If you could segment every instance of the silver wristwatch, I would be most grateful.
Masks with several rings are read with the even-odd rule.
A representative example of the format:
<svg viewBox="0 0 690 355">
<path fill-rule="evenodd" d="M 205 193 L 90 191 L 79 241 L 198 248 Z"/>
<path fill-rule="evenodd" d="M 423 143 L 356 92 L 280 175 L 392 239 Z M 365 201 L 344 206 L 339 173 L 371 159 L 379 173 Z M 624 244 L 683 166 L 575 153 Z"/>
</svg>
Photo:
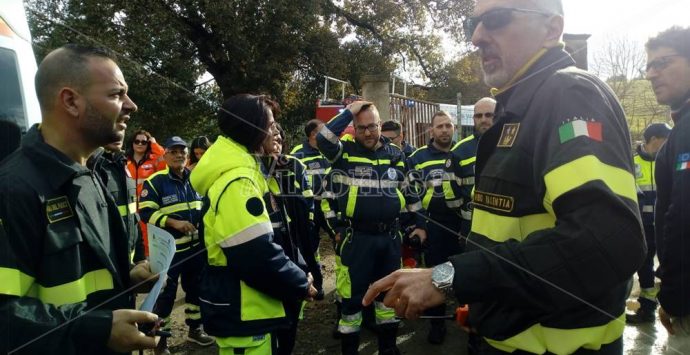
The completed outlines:
<svg viewBox="0 0 690 355">
<path fill-rule="evenodd" d="M 451 262 L 445 262 L 447 263 L 440 264 L 436 266 L 432 269 L 432 284 L 437 288 L 442 291 L 446 294 L 452 293 L 452 288 L 454 277 L 455 271 L 453 266 Z"/>
</svg>

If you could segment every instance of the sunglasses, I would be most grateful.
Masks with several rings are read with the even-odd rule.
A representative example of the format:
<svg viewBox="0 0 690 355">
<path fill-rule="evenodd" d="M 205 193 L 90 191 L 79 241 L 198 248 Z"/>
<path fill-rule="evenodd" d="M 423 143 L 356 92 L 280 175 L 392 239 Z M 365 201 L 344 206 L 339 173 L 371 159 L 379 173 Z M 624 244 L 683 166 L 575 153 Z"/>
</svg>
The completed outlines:
<svg viewBox="0 0 690 355">
<path fill-rule="evenodd" d="M 488 112 L 484 113 L 475 113 L 472 118 L 479 119 L 483 117 L 490 118 L 494 118 L 494 112 Z"/>
<path fill-rule="evenodd" d="M 673 54 L 671 55 L 663 56 L 653 61 L 649 62 L 646 66 L 646 72 L 648 72 L 653 69 L 657 71 L 660 71 L 665 69 L 665 68 L 673 61 L 669 58 L 683 56 L 678 54 L 677 54 Z"/>
<path fill-rule="evenodd" d="M 553 14 L 536 10 L 516 8 L 496 8 L 485 12 L 481 15 L 474 17 L 470 17 L 464 20 L 463 24 L 465 35 L 467 40 L 470 40 L 479 24 L 482 23 L 487 30 L 491 31 L 499 29 L 509 24 L 513 20 L 512 12 L 518 12 L 542 15 L 543 16 L 549 16 Z"/>
<path fill-rule="evenodd" d="M 148 144 L 148 140 L 141 140 L 135 139 L 133 142 L 134 144 L 139 145 L 146 145 Z"/>
</svg>

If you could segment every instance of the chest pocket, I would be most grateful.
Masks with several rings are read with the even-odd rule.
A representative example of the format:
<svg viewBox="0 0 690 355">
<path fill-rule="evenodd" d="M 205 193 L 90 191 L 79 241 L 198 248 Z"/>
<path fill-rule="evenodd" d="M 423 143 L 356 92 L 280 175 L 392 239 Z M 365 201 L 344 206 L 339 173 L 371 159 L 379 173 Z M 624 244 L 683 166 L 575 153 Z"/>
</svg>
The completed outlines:
<svg viewBox="0 0 690 355">
<path fill-rule="evenodd" d="M 515 146 L 510 148 L 497 148 L 487 162 L 482 172 L 476 190 L 508 198 L 512 200 L 511 207 L 507 209 L 500 208 L 501 211 L 513 215 L 522 215 L 543 212 L 542 199 L 537 192 L 537 180 L 535 182 L 533 156 L 516 146 Z M 475 205 L 481 205 L 475 201 Z"/>
<path fill-rule="evenodd" d="M 75 216 L 71 218 L 53 223 L 47 224 L 46 237 L 44 244 L 44 251 L 45 255 L 68 254 L 77 252 L 77 245 L 84 241 L 82 237 L 81 232 L 78 227 L 78 223 Z"/>
</svg>

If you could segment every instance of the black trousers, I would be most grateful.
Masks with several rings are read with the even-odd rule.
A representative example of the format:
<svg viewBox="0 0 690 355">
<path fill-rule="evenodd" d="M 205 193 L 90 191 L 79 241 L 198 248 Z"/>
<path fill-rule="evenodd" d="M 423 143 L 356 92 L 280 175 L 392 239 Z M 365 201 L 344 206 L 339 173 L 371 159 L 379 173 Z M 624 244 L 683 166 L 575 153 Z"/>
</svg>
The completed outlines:
<svg viewBox="0 0 690 355">
<path fill-rule="evenodd" d="M 654 287 L 654 257 L 656 253 L 655 232 L 653 225 L 644 225 L 645 238 L 646 242 L 648 251 L 645 260 L 643 264 L 637 272 L 641 288 L 650 288 Z"/>
</svg>

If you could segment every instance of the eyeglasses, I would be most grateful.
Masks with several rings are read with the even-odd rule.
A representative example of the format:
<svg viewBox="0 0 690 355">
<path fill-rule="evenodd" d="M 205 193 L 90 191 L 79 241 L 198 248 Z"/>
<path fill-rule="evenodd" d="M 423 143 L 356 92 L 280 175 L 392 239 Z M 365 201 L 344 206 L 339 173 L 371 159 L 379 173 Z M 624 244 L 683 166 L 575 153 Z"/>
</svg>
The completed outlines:
<svg viewBox="0 0 690 355">
<path fill-rule="evenodd" d="M 370 133 L 374 133 L 378 130 L 379 126 L 379 124 L 374 123 L 366 126 L 361 126 L 359 125 L 355 126 L 355 131 L 358 133 L 364 133 L 365 130 L 369 131 Z"/>
<path fill-rule="evenodd" d="M 133 142 L 133 144 L 140 145 L 146 145 L 148 144 L 148 140 L 141 140 L 135 139 Z"/>
<path fill-rule="evenodd" d="M 485 28 L 490 31 L 499 29 L 509 24 L 513 20 L 512 13 L 517 12 L 536 14 L 544 16 L 549 16 L 553 14 L 536 10 L 516 8 L 496 8 L 488 11 L 479 16 L 466 18 L 463 23 L 465 35 L 467 40 L 470 40 L 479 24 L 483 23 Z"/>
<path fill-rule="evenodd" d="M 474 119 L 479 119 L 483 117 L 490 118 L 494 118 L 494 112 L 487 112 L 485 113 L 475 113 L 473 116 Z"/>
<path fill-rule="evenodd" d="M 648 63 L 646 67 L 646 72 L 648 72 L 653 69 L 657 71 L 664 70 L 673 61 L 669 58 L 683 56 L 679 54 L 673 54 L 671 55 L 663 56 L 656 59 Z"/>
</svg>

